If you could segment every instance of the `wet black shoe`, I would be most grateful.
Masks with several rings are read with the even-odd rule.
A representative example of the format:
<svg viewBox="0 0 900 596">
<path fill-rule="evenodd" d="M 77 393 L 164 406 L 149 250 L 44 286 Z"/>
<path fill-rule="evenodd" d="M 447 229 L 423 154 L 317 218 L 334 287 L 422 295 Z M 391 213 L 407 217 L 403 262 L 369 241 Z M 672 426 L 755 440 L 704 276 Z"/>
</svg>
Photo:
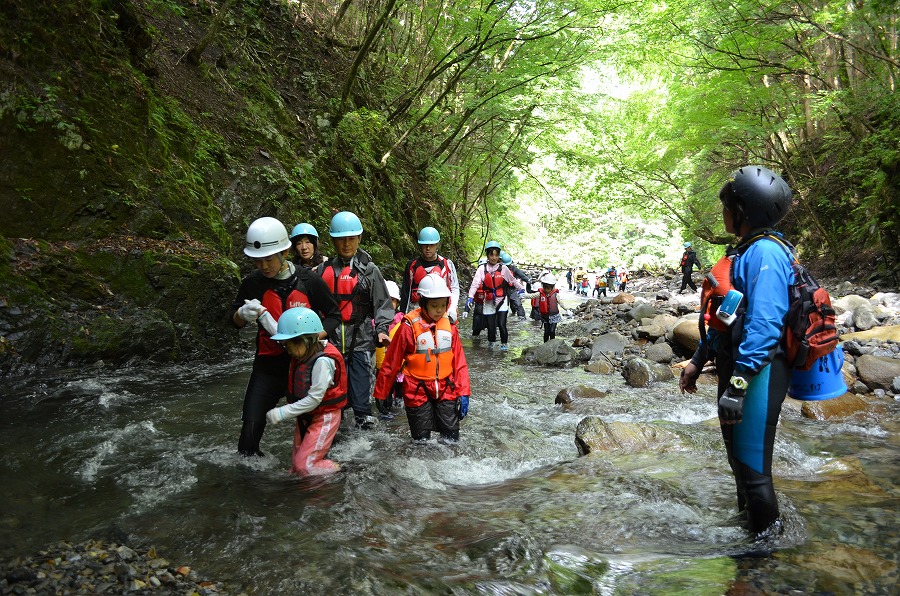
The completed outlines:
<svg viewBox="0 0 900 596">
<path fill-rule="evenodd" d="M 355 421 L 356 428 L 362 430 L 370 430 L 375 427 L 376 419 L 370 415 L 364 416 L 356 416 Z"/>
</svg>

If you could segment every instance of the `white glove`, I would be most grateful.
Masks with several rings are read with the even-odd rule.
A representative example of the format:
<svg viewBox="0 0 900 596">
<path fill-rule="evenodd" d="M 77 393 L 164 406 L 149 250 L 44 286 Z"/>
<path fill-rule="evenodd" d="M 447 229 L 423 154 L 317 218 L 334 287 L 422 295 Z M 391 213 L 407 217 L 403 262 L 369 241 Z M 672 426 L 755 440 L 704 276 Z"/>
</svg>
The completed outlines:
<svg viewBox="0 0 900 596">
<path fill-rule="evenodd" d="M 267 421 L 272 424 L 276 424 L 285 420 L 285 418 L 283 415 L 281 407 L 277 407 L 272 409 L 267 412 L 266 417 Z"/>
<path fill-rule="evenodd" d="M 464 311 L 461 316 L 462 316 L 463 319 L 467 319 L 469 315 L 469 313 L 468 311 Z"/>
<path fill-rule="evenodd" d="M 257 324 L 262 326 L 269 334 L 271 337 L 277 333 L 277 324 L 274 318 L 266 309 L 257 320 Z"/>
<path fill-rule="evenodd" d="M 238 314 L 245 322 L 255 322 L 266 310 L 256 298 L 251 300 L 245 300 L 245 304 L 238 309 Z"/>
</svg>

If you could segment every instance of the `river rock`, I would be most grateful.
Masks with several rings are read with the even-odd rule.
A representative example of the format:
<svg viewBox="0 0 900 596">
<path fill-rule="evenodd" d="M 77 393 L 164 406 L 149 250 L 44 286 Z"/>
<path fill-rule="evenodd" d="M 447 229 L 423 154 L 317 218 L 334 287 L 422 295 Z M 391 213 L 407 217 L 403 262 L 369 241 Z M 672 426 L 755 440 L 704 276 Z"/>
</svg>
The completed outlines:
<svg viewBox="0 0 900 596">
<path fill-rule="evenodd" d="M 804 401 L 801 407 L 801 415 L 807 418 L 819 420 L 826 420 L 834 418 L 845 418 L 858 412 L 870 410 L 871 404 L 859 396 L 852 393 L 846 393 L 838 397 L 829 400 L 813 401 Z"/>
<path fill-rule="evenodd" d="M 624 363 L 622 374 L 629 386 L 636 387 L 646 387 L 654 382 L 674 379 L 674 375 L 669 367 L 641 358 L 632 358 Z"/>
<path fill-rule="evenodd" d="M 559 391 L 555 399 L 555 403 L 567 405 L 578 399 L 607 397 L 607 393 L 594 388 L 589 387 L 582 385 L 576 385 L 576 386 L 565 388 Z"/>
<path fill-rule="evenodd" d="M 891 388 L 894 378 L 900 375 L 900 360 L 891 358 L 864 354 L 857 359 L 856 364 L 857 370 L 860 380 L 864 383 L 871 389 L 879 388 L 887 390 Z"/>
<path fill-rule="evenodd" d="M 697 316 L 691 317 L 690 316 L 681 319 L 672 329 L 672 341 L 692 352 L 696 350 L 699 345 L 700 339 Z"/>
<path fill-rule="evenodd" d="M 633 336 L 637 339 L 644 339 L 652 342 L 657 340 L 657 339 L 666 335 L 666 331 L 663 327 L 653 324 L 648 325 L 642 325 L 636 328 L 633 332 Z"/>
<path fill-rule="evenodd" d="M 521 361 L 526 364 L 564 368 L 571 367 L 574 363 L 578 355 L 575 349 L 568 345 L 566 341 L 560 338 L 556 338 L 537 346 L 526 347 L 522 352 Z"/>
<path fill-rule="evenodd" d="M 877 323 L 874 310 L 871 304 L 866 302 L 853 309 L 851 318 L 847 319 L 846 323 L 853 326 L 856 330 L 865 331 L 875 327 Z"/>
<path fill-rule="evenodd" d="M 869 304 L 869 300 L 861 296 L 853 294 L 851 294 L 832 301 L 832 305 L 838 314 L 848 311 L 853 311 L 858 307 L 864 304 Z"/>
<path fill-rule="evenodd" d="M 674 357 L 674 353 L 670 345 L 666 343 L 657 343 L 647 347 L 645 351 L 645 358 L 653 362 L 664 364 L 671 363 Z"/>
<path fill-rule="evenodd" d="M 599 336 L 594 339 L 592 346 L 592 353 L 591 360 L 605 359 L 603 354 L 611 353 L 622 354 L 627 344 L 627 338 L 617 332 L 611 332 Z"/>
<path fill-rule="evenodd" d="M 613 370 L 613 366 L 608 360 L 595 360 L 597 361 L 592 361 L 583 367 L 583 371 L 598 374 L 610 374 Z"/>
<path fill-rule="evenodd" d="M 864 340 L 893 341 L 900 342 L 900 325 L 890 325 L 884 326 L 876 327 L 866 331 L 861 331 L 841 334 L 841 341 L 852 340 Z"/>
<path fill-rule="evenodd" d="M 594 452 L 634 453 L 639 452 L 663 452 L 681 443 L 680 437 L 676 434 L 651 423 L 623 422 L 604 422 L 600 416 L 587 416 L 578 423 L 575 434 L 575 443 L 581 456 Z"/>
<path fill-rule="evenodd" d="M 623 292 L 622 292 L 614 296 L 612 300 L 612 304 L 630 304 L 635 302 L 635 298 L 633 295 Z"/>
<path fill-rule="evenodd" d="M 626 313 L 626 321 L 636 320 L 637 321 L 647 318 L 655 317 L 657 313 L 654 307 L 645 302 L 638 303 Z"/>
</svg>

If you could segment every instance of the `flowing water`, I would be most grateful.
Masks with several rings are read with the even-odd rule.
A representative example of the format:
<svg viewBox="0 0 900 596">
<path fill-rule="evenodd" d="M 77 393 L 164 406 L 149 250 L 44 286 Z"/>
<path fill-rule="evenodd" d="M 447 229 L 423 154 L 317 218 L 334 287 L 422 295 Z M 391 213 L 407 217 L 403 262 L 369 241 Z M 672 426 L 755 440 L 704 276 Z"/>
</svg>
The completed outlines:
<svg viewBox="0 0 900 596">
<path fill-rule="evenodd" d="M 900 539 L 898 504 L 900 408 L 895 405 L 837 422 L 802 419 L 797 402 L 785 404 L 776 445 L 775 480 L 786 528 L 770 552 L 752 545 L 734 521 L 734 489 L 716 422 L 712 387 L 688 397 L 679 395 L 674 381 L 644 389 L 627 388 L 620 376 L 520 366 L 511 361 L 523 347 L 542 341 L 533 323 L 510 322 L 512 352 L 489 352 L 463 321 L 463 335 L 473 383 L 472 404 L 457 445 L 412 446 L 403 414 L 369 433 L 343 428 L 331 453 L 343 470 L 329 478 L 299 479 L 289 475 L 292 426 L 269 426 L 263 441 L 264 458 L 247 460 L 235 455 L 242 398 L 251 362 L 246 358 L 203 367 L 158 367 L 61 371 L 40 379 L 8 381 L 2 406 L 0 554 L 4 560 L 56 541 L 130 537 L 155 548 L 170 561 L 189 564 L 203 576 L 225 581 L 237 592 L 312 594 L 554 594 L 896 593 Z M 648 422 L 679 435 L 686 447 L 651 453 L 578 455 L 573 437 L 577 422 L 590 413 L 611 420 Z M 579 383 L 609 392 L 607 397 L 579 403 L 573 412 L 553 404 L 559 390 Z"/>
</svg>

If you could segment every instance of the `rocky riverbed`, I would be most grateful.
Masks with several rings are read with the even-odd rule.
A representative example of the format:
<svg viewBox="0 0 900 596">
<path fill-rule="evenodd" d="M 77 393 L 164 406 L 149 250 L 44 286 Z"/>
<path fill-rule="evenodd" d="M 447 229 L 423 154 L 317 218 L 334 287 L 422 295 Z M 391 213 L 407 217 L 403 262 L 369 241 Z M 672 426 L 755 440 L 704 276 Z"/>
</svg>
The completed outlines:
<svg viewBox="0 0 900 596">
<path fill-rule="evenodd" d="M 18 557 L 6 564 L 0 584 L 1 594 L 127 594 L 218 595 L 234 594 L 223 583 L 204 579 L 188 566 L 173 563 L 162 556 L 152 547 L 146 549 L 132 548 L 123 544 L 93 540 L 75 544 L 62 541 L 27 557 Z"/>
</svg>

